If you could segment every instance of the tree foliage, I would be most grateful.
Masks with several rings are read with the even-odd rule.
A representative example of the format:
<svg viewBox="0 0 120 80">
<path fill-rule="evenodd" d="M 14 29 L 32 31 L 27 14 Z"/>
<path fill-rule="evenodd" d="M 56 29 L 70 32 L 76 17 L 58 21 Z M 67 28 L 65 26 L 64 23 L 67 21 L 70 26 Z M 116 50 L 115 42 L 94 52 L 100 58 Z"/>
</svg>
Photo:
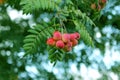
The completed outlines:
<svg viewBox="0 0 120 80">
<path fill-rule="evenodd" d="M 115 54 L 119 52 L 120 33 L 119 23 L 120 19 L 119 18 L 119 14 L 117 15 L 111 12 L 116 6 L 120 5 L 120 1 L 107 0 L 106 4 L 101 2 L 105 0 L 0 0 L 0 80 L 20 80 L 35 79 L 39 80 L 43 79 L 48 80 L 55 80 L 59 79 L 66 80 L 74 80 L 76 76 L 80 78 L 78 79 L 82 79 L 81 75 L 76 75 L 72 74 L 67 70 L 71 68 L 71 64 L 75 63 L 77 67 L 78 72 L 80 68 L 84 63 L 87 67 L 94 67 L 93 64 L 98 65 L 98 70 L 101 74 L 102 75 L 101 79 L 110 79 L 109 71 L 110 73 L 111 71 L 119 76 L 119 62 L 115 61 L 115 65 L 110 65 L 112 66 L 108 69 L 103 60 L 102 61 L 100 55 L 98 58 L 94 57 L 93 56 L 95 52 L 93 51 L 97 50 L 100 53 L 102 57 L 106 56 L 106 51 L 107 49 L 111 50 L 115 49 Z M 53 36 L 53 32 L 57 30 L 63 33 L 70 33 L 79 32 L 81 37 L 79 41 L 77 46 L 73 48 L 70 52 L 66 52 L 61 49 L 60 49 L 46 45 L 46 40 L 52 36 Z M 30 18 L 24 18 L 12 19 L 10 14 L 11 10 L 20 12 L 23 11 L 23 15 L 29 15 L 32 17 Z M 54 71 L 51 71 L 47 70 L 48 67 L 50 63 L 49 62 L 53 63 L 55 65 L 54 68 L 63 69 L 62 78 L 60 78 L 56 75 Z M 34 69 L 34 65 L 36 67 L 38 72 L 37 71 L 36 77 L 32 77 L 29 73 L 33 73 L 29 70 L 29 66 L 33 67 Z M 113 29 L 110 33 L 109 29 Z M 109 27 L 109 25 L 113 26 L 114 27 Z M 105 30 L 108 29 L 108 31 Z M 112 20 L 111 18 L 112 15 Z M 34 23 L 35 25 L 32 24 Z"/>
<path fill-rule="evenodd" d="M 52 35 L 51 31 L 48 30 L 51 30 L 51 27 L 53 28 L 52 29 L 58 29 L 56 28 L 63 27 L 61 28 L 66 29 L 66 32 L 70 33 L 67 30 L 67 28 L 69 28 L 69 26 L 66 26 L 64 22 L 68 23 L 69 20 L 70 22 L 75 23 L 71 26 L 74 26 L 75 30 L 79 32 L 81 35 L 81 37 L 88 45 L 93 46 L 93 42 L 91 37 L 88 32 L 86 28 L 86 24 L 89 24 L 89 26 L 95 26 L 95 25 L 91 19 L 83 12 L 83 13 L 79 10 L 81 9 L 76 8 L 76 6 L 69 6 L 72 5 L 76 5 L 71 1 L 61 1 L 57 0 L 59 1 L 50 0 L 44 1 L 45 0 L 40 0 L 34 1 L 36 0 L 31 1 L 23 0 L 21 2 L 22 8 L 24 13 L 29 14 L 27 13 L 38 12 L 41 10 L 46 10 L 48 13 L 50 10 L 50 9 L 53 11 L 49 13 L 52 13 L 53 14 L 52 18 L 49 20 L 53 21 L 52 23 L 54 26 L 48 25 L 50 24 L 45 24 L 49 26 L 48 27 L 47 29 L 43 28 L 46 27 L 40 24 L 42 26 L 35 26 L 34 29 L 30 29 L 30 31 L 29 29 L 30 35 L 28 35 L 24 41 L 25 45 L 24 46 L 25 51 L 26 49 L 26 54 L 29 53 L 36 53 L 36 52 L 38 48 L 39 47 L 41 47 L 37 44 L 40 44 L 41 39 L 42 37 L 42 39 L 48 35 Z M 55 25 L 60 25 L 56 27 L 54 27 Z M 52 33 L 54 31 L 56 30 L 52 30 Z M 64 4 L 61 3 L 64 2 Z M 60 3 L 59 4 L 59 5 L 56 4 Z M 37 36 L 32 36 L 35 35 Z M 45 43 L 44 40 L 43 42 Z M 50 59 L 52 59 L 51 57 Z M 76 16 L 73 16 L 74 15 Z M 53 53 L 54 55 L 54 52 Z"/>
</svg>

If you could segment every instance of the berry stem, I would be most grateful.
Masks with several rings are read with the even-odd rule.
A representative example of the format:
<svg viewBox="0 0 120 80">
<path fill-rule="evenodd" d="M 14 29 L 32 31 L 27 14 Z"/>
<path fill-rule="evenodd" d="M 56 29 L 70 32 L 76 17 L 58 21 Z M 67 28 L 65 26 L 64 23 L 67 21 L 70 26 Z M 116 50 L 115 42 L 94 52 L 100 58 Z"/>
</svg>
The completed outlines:
<svg viewBox="0 0 120 80">
<path fill-rule="evenodd" d="M 63 27 L 65 29 L 65 32 L 67 33 L 67 30 L 62 20 L 60 19 L 60 25 L 61 25 L 61 27 Z M 62 32 L 62 35 L 64 32 Z M 63 31 L 63 30 L 62 31 Z"/>
</svg>

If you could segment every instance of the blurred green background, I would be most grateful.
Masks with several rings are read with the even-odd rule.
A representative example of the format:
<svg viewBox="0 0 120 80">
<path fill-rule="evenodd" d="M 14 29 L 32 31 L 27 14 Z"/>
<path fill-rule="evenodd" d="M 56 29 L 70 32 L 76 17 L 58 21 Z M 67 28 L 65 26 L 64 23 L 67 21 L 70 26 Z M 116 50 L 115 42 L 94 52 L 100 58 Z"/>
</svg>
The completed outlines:
<svg viewBox="0 0 120 80">
<path fill-rule="evenodd" d="M 0 5 L 0 80 L 120 80 L 120 0 L 108 0 L 106 5 L 100 12 L 100 19 L 95 21 L 93 20 L 97 26 L 93 28 L 88 29 L 92 35 L 95 46 L 95 48 L 88 47 L 88 46 L 83 43 L 85 42 L 80 41 L 78 45 L 74 47 L 74 48 L 72 52 L 73 53 L 67 54 L 63 61 L 59 62 L 57 62 L 56 66 L 53 67 L 53 66 L 48 59 L 48 55 L 46 49 L 43 49 L 39 52 L 33 55 L 29 55 L 23 58 L 23 56 L 25 53 L 22 47 L 23 45 L 23 40 L 28 33 L 27 30 L 41 21 L 50 21 L 51 16 L 52 15 L 46 12 L 40 13 L 36 13 L 24 15 L 21 9 L 20 0 L 8 0 L 8 2 L 2 5 Z M 89 17 L 93 19 L 96 16 L 91 16 Z M 39 44 L 44 46 L 44 44 L 43 43 Z"/>
</svg>

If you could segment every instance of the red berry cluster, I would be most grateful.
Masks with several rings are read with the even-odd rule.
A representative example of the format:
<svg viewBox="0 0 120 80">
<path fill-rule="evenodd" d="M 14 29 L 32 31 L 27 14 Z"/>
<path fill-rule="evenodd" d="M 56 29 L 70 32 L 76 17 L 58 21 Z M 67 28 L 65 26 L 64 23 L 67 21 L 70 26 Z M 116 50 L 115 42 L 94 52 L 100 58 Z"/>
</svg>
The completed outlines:
<svg viewBox="0 0 120 80">
<path fill-rule="evenodd" d="M 47 45 L 52 46 L 56 46 L 56 47 L 64 50 L 65 51 L 70 51 L 72 48 L 73 47 L 78 44 L 78 39 L 80 38 L 80 34 L 77 32 L 69 34 L 67 33 L 62 34 L 61 32 L 57 31 L 56 31 L 53 33 L 53 37 L 47 39 Z"/>
</svg>

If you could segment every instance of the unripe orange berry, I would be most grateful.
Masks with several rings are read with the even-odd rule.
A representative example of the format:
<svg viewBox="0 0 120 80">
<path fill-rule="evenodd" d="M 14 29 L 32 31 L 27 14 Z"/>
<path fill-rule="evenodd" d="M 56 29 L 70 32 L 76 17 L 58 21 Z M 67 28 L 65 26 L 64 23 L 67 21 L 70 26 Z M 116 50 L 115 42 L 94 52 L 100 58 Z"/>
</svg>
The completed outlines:
<svg viewBox="0 0 120 80">
<path fill-rule="evenodd" d="M 3 4 L 5 1 L 6 0 L 0 0 L 0 4 Z"/>
<path fill-rule="evenodd" d="M 56 43 L 56 47 L 58 48 L 62 48 L 61 49 L 65 47 L 63 46 L 65 46 L 63 41 L 62 40 L 58 40 Z"/>
<path fill-rule="evenodd" d="M 92 4 L 91 5 L 91 9 L 95 10 L 96 8 L 96 4 L 94 3 Z"/>
<path fill-rule="evenodd" d="M 54 46 L 55 44 L 55 40 L 52 38 L 48 38 L 47 40 L 47 44 L 51 46 Z"/>
<path fill-rule="evenodd" d="M 61 33 L 59 31 L 55 31 L 53 34 L 53 39 L 56 40 L 60 40 L 62 37 Z"/>
<path fill-rule="evenodd" d="M 63 42 L 68 43 L 66 42 L 70 41 L 70 35 L 66 33 L 62 35 L 62 38 Z"/>
</svg>

